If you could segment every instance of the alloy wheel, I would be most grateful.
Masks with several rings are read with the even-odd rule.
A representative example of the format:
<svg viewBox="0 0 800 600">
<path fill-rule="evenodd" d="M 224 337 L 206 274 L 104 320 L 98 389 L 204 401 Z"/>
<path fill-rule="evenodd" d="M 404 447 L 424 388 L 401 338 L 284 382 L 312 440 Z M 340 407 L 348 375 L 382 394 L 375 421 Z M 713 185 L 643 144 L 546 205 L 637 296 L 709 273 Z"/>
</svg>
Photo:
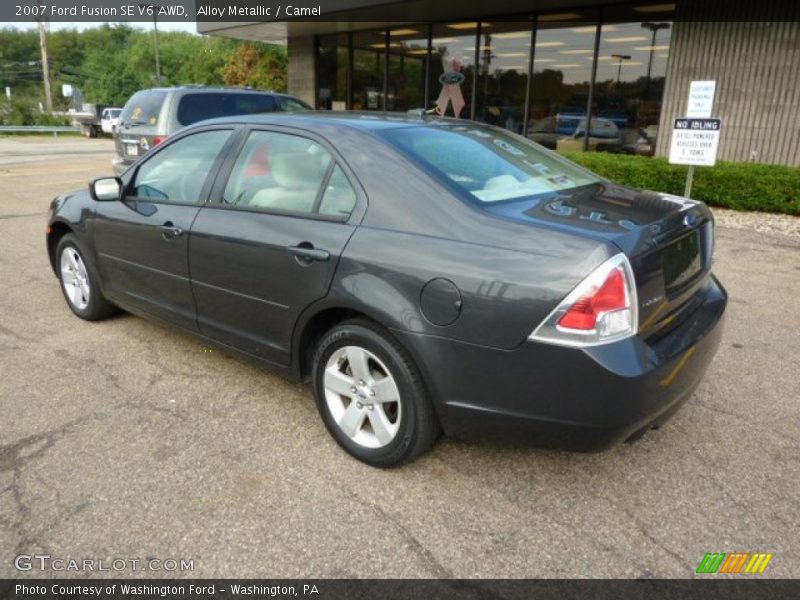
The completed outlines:
<svg viewBox="0 0 800 600">
<path fill-rule="evenodd" d="M 67 298 L 71 305 L 76 309 L 80 311 L 87 309 L 90 299 L 90 287 L 88 273 L 86 266 L 79 252 L 73 246 L 66 246 L 61 254 L 60 261 L 61 280 Z"/>
<path fill-rule="evenodd" d="M 326 403 L 334 421 L 344 434 L 358 445 L 367 448 L 383 448 L 394 440 L 399 430 L 402 416 L 402 410 L 398 386 L 390 371 L 376 355 L 362 347 L 350 345 L 337 349 L 326 362 L 323 381 Z"/>
</svg>

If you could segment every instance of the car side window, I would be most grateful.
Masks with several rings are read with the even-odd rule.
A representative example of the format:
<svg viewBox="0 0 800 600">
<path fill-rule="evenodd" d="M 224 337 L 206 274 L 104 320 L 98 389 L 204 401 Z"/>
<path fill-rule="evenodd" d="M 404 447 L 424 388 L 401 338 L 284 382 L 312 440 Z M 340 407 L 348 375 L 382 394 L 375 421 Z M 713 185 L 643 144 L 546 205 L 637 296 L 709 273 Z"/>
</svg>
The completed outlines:
<svg viewBox="0 0 800 600">
<path fill-rule="evenodd" d="M 317 203 L 324 183 L 330 176 L 333 158 L 329 152 L 315 141 L 301 136 L 276 132 L 254 131 L 250 135 L 241 152 L 232 171 L 223 196 L 223 202 L 228 205 L 259 210 L 276 210 L 303 213 L 314 213 L 318 211 Z M 331 200 L 331 210 L 335 210 L 337 205 Z"/>
<path fill-rule="evenodd" d="M 231 134 L 231 130 L 216 130 L 202 132 L 188 136 L 163 149 L 141 165 L 137 171 L 130 194 L 136 197 L 175 203 L 194 204 L 203 201 L 200 197 L 204 183 L 217 157 Z"/>
<path fill-rule="evenodd" d="M 328 182 L 321 201 L 319 209 L 319 213 L 323 215 L 334 216 L 349 216 L 354 208 L 357 199 L 355 190 L 339 165 L 336 165 Z"/>
</svg>

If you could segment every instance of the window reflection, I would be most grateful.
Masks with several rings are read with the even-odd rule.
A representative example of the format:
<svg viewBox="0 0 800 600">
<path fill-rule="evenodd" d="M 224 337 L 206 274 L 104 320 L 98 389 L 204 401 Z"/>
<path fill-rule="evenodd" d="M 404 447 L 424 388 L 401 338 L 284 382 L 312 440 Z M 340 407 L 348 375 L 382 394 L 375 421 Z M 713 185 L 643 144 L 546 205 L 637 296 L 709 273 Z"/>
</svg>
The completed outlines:
<svg viewBox="0 0 800 600">
<path fill-rule="evenodd" d="M 530 114 L 527 133 L 529 138 L 549 148 L 564 152 L 582 149 L 586 126 L 586 113 L 592 72 L 596 27 L 591 14 L 563 13 L 554 15 L 543 15 L 539 17 L 535 46 Z M 592 134 L 597 134 L 594 130 L 596 123 L 592 123 Z"/>
<path fill-rule="evenodd" d="M 675 7 L 672 3 L 605 6 L 598 36 L 599 10 L 591 9 L 539 14 L 535 20 L 522 15 L 516 21 L 460 22 L 393 26 L 391 30 L 353 32 L 351 49 L 346 34 L 319 36 L 317 106 L 324 108 L 403 112 L 423 108 L 449 117 L 472 118 L 511 130 L 562 153 L 585 149 L 653 155 L 656 143 Z M 532 77 L 527 75 L 533 50 Z M 600 43 L 595 64 L 595 41 Z M 352 96 L 347 99 L 348 77 Z M 536 43 L 531 48 L 533 25 Z M 593 67 L 597 77 L 592 81 Z"/>
<path fill-rule="evenodd" d="M 616 129 L 618 133 L 613 141 L 593 144 L 591 149 L 647 155 L 651 156 L 655 151 L 671 34 L 671 12 L 659 13 L 641 11 L 641 7 L 615 9 L 608 17 L 617 21 L 603 24 L 594 93 L 593 114 L 597 119 Z"/>
<path fill-rule="evenodd" d="M 425 84 L 426 64 L 428 49 L 428 25 L 421 25 L 396 28 L 390 31 L 389 56 L 389 78 L 387 94 L 387 110 L 394 111 L 407 111 L 413 109 L 425 108 Z"/>
<path fill-rule="evenodd" d="M 346 110 L 347 98 L 348 40 L 345 34 L 324 36 L 319 37 L 317 95 L 318 104 L 316 108 L 332 110 Z"/>
<path fill-rule="evenodd" d="M 478 74 L 477 103 L 476 119 L 502 127 L 517 133 L 522 133 L 523 129 L 524 107 L 528 81 L 527 77 L 530 47 L 532 22 L 484 22 L 481 27 L 480 66 Z"/>
<path fill-rule="evenodd" d="M 370 32 L 358 32 L 353 35 L 353 65 L 351 109 L 356 110 L 373 110 L 380 111 L 385 110 L 384 101 L 384 80 L 386 33 L 382 31 L 372 31 Z"/>
<path fill-rule="evenodd" d="M 439 114 L 470 119 L 473 83 L 475 72 L 475 47 L 478 22 L 459 22 L 442 25 L 434 25 L 433 30 L 431 61 L 430 69 L 431 75 L 428 105 L 436 109 Z"/>
</svg>

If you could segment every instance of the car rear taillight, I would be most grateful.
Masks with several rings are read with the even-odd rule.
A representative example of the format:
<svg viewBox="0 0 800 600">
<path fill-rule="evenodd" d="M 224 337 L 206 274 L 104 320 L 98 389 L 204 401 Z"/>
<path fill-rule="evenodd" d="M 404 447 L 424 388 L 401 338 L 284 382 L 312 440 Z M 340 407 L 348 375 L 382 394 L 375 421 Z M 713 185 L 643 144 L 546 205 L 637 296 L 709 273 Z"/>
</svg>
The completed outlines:
<svg viewBox="0 0 800 600">
<path fill-rule="evenodd" d="M 607 343 L 635 335 L 637 331 L 638 318 L 635 280 L 627 257 L 621 253 L 603 263 L 579 284 L 548 316 L 530 336 L 531 340 L 570 346 L 589 346 Z"/>
<path fill-rule="evenodd" d="M 164 142 L 167 138 L 167 136 L 155 136 L 153 139 L 153 145 L 154 147 L 159 145 Z"/>
</svg>

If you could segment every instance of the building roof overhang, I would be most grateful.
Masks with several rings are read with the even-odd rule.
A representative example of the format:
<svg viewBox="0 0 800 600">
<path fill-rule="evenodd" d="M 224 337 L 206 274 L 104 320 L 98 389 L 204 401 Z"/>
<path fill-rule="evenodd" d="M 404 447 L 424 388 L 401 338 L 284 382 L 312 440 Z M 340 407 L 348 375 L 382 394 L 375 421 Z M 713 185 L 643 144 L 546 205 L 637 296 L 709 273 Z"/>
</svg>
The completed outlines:
<svg viewBox="0 0 800 600">
<path fill-rule="evenodd" d="M 564 10 L 564 20 L 580 18 L 574 10 L 609 4 L 608 0 L 497 0 L 488 4 L 485 0 L 327 0 L 323 5 L 323 16 L 318 20 L 302 20 L 251 22 L 197 22 L 197 33 L 223 36 L 285 45 L 289 36 L 302 36 L 378 28 L 384 28 L 403 23 L 414 23 L 479 18 L 483 19 L 509 17 L 545 11 Z"/>
</svg>

